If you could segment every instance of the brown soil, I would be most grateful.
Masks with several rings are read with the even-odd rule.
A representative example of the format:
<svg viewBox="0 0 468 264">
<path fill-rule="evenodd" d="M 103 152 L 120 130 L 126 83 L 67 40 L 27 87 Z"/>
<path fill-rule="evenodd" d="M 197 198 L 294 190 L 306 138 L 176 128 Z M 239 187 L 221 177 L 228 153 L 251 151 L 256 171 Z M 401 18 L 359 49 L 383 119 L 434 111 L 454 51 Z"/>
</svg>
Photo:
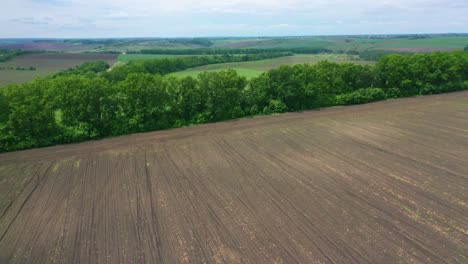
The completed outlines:
<svg viewBox="0 0 468 264">
<path fill-rule="evenodd" d="M 450 94 L 395 100 L 363 105 L 239 120 L 160 132 L 148 133 L 90 142 L 10 153 L 0 155 L 0 263 L 467 263 L 468 238 L 468 91 Z"/>
</svg>

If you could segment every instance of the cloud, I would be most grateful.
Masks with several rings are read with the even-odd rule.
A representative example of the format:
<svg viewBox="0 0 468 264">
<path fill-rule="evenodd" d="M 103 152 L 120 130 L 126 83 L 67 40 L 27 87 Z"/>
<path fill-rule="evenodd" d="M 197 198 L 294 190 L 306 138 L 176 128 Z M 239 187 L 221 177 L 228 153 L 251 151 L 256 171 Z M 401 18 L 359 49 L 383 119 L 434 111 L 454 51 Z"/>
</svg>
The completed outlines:
<svg viewBox="0 0 468 264">
<path fill-rule="evenodd" d="M 2 15 L 0 19 L 0 37 L 41 37 L 45 36 L 64 37 L 96 37 L 171 36 L 217 36 L 236 35 L 240 36 L 257 35 L 283 35 L 346 34 L 468 32 L 468 0 L 383 0 L 379 1 L 363 0 L 350 1 L 346 0 L 188 0 L 93 0 L 91 4 L 89 0 L 16 0 L 2 3 Z M 52 22 L 44 19 L 53 17 Z"/>
<path fill-rule="evenodd" d="M 73 5 L 73 1 L 67 0 L 30 0 L 30 2 L 37 4 L 45 5 L 62 6 L 71 6 Z"/>
<path fill-rule="evenodd" d="M 39 18 L 31 17 L 21 17 L 23 18 L 18 18 L 10 19 L 11 22 L 23 24 L 32 25 L 46 25 L 50 24 L 53 20 L 52 18 L 48 17 Z"/>
</svg>

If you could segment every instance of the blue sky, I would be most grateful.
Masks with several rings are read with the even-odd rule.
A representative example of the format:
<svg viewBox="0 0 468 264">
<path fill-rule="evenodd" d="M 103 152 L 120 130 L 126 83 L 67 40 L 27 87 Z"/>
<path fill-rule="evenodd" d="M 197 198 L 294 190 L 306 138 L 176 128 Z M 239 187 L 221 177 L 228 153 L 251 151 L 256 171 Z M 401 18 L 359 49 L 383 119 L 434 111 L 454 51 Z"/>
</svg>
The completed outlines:
<svg viewBox="0 0 468 264">
<path fill-rule="evenodd" d="M 148 0 L 2 0 L 2 15 L 0 19 L 0 38 L 38 37 L 43 38 L 80 38 L 89 37 L 96 38 L 119 37 L 185 37 L 208 36 L 257 36 L 312 35 L 370 34 L 432 33 L 468 32 L 468 0 L 403 0 L 385 1 L 357 0 L 352 1 L 338 0 L 174 0 L 166 1 Z"/>
</svg>

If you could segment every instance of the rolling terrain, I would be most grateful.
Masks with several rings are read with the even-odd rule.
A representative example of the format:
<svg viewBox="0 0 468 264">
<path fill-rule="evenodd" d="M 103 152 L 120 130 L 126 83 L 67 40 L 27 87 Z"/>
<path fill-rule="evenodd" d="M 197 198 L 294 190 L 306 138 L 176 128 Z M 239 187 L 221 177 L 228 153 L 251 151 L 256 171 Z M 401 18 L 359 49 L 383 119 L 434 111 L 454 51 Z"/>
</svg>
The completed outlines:
<svg viewBox="0 0 468 264">
<path fill-rule="evenodd" d="M 468 91 L 448 94 L 392 100 L 370 104 L 244 119 L 157 132 L 139 134 L 83 143 L 0 154 L 0 263 L 467 263 L 468 195 Z"/>
<path fill-rule="evenodd" d="M 321 61 L 327 60 L 327 61 L 339 63 L 352 63 L 364 65 L 368 65 L 375 64 L 375 62 L 358 60 L 360 59 L 356 56 L 343 54 L 294 54 L 296 55 L 269 59 L 254 61 L 241 62 L 223 63 L 200 66 L 177 72 L 171 73 L 172 76 L 183 77 L 190 76 L 195 77 L 201 73 L 207 71 L 220 71 L 230 69 L 234 69 L 241 75 L 249 78 L 256 77 L 265 72 L 272 69 L 278 68 L 283 65 L 288 65 L 292 66 L 298 64 L 315 64 Z"/>
<path fill-rule="evenodd" d="M 232 68 L 248 78 L 256 77 L 266 70 L 284 65 L 291 65 L 301 63 L 316 63 L 319 58 L 332 61 L 343 62 L 349 61 L 364 64 L 370 63 L 368 58 L 359 58 L 359 54 L 375 51 L 413 53 L 422 52 L 463 50 L 468 44 L 468 34 L 439 34 L 415 35 L 379 35 L 329 36 L 281 37 L 251 37 L 241 38 L 237 37 L 209 38 L 147 38 L 81 39 L 0 39 L 0 49 L 11 50 L 40 51 L 59 52 L 55 54 L 32 54 L 19 56 L 7 62 L 0 63 L 0 86 L 31 81 L 38 77 L 45 77 L 89 61 L 104 60 L 112 66 L 116 61 L 123 63 L 147 59 L 180 58 L 201 55 L 189 55 L 185 52 L 203 49 L 218 49 L 224 51 L 240 49 L 262 49 L 266 52 L 270 49 L 315 49 L 327 49 L 327 54 L 305 54 L 292 50 L 295 56 L 288 58 L 278 58 L 265 61 L 203 66 L 172 74 L 181 77 L 190 76 L 194 77 L 204 71 L 218 71 L 222 69 Z M 131 53 L 141 53 L 152 49 L 177 52 L 173 54 L 128 54 Z M 28 68 L 35 66 L 36 70 L 16 70 L 10 68 L 23 67 Z M 186 55 L 174 55 L 178 52 Z"/>
<path fill-rule="evenodd" d="M 0 86 L 15 83 L 22 83 L 34 80 L 38 77 L 43 77 L 57 73 L 64 70 L 78 66 L 86 62 L 95 61 L 105 61 L 112 66 L 117 60 L 117 55 L 113 54 L 102 54 L 56 53 L 44 53 L 42 54 L 29 54 L 16 57 L 10 61 L 4 62 L 0 62 L 0 67 L 6 68 L 13 67 L 13 69 L 6 69 L 0 70 Z M 36 70 L 15 70 L 16 67 L 23 67 L 25 68 L 34 67 Z"/>
</svg>

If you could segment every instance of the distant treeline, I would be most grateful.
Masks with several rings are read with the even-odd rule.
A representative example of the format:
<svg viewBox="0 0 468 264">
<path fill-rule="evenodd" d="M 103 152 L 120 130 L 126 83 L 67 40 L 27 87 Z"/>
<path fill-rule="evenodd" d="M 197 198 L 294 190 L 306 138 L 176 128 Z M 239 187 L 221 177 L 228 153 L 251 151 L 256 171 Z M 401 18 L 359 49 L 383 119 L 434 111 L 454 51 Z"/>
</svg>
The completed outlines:
<svg viewBox="0 0 468 264">
<path fill-rule="evenodd" d="M 41 53 L 44 51 L 36 51 L 20 50 L 16 50 L 0 49 L 0 62 L 5 62 L 10 60 L 17 56 L 27 54 Z"/>
<path fill-rule="evenodd" d="M 357 54 L 361 60 L 370 61 L 377 61 L 381 58 L 385 56 L 387 56 L 393 54 L 407 55 L 411 55 L 414 53 L 408 52 L 400 52 L 388 50 L 368 50 L 366 51 L 362 51 L 357 53 Z"/>
<path fill-rule="evenodd" d="M 208 47 L 214 44 L 209 39 L 205 38 L 175 38 L 173 39 L 71 39 L 63 40 L 63 42 L 68 43 L 88 45 L 117 45 L 127 43 L 136 43 L 144 41 L 145 42 L 155 42 L 168 43 L 180 45 L 195 45 Z"/>
<path fill-rule="evenodd" d="M 274 53 L 280 53 L 289 52 L 299 54 L 310 54 L 329 53 L 333 51 L 326 48 L 314 47 L 306 48 L 263 48 L 265 49 L 257 48 L 209 48 L 187 49 L 144 49 L 139 52 L 135 51 L 134 52 L 128 51 L 127 54 L 160 54 L 183 55 L 211 55 L 234 54 L 251 54 Z"/>
<path fill-rule="evenodd" d="M 365 103 L 390 98 L 447 92 L 468 89 L 468 52 L 458 51 L 410 55 L 406 56 L 395 54 L 381 58 L 375 66 L 365 66 L 348 63 L 340 64 L 325 61 L 314 65 L 281 66 L 248 81 L 233 70 L 201 73 L 198 77 L 177 78 L 160 75 L 167 70 L 140 70 L 143 65 L 133 68 L 124 75 L 124 79 L 109 77 L 108 66 L 102 62 L 88 63 L 72 71 L 49 78 L 18 85 L 11 85 L 0 89 L 0 152 L 63 143 L 67 143 L 118 135 L 172 128 L 249 116 L 312 109 L 327 106 Z"/>
<path fill-rule="evenodd" d="M 29 71 L 33 71 L 37 70 L 36 68 L 31 66 L 29 67 L 22 67 L 18 66 L 14 67 L 12 66 L 8 66 L 4 67 L 0 66 L 0 70 L 12 70 Z"/>
</svg>

